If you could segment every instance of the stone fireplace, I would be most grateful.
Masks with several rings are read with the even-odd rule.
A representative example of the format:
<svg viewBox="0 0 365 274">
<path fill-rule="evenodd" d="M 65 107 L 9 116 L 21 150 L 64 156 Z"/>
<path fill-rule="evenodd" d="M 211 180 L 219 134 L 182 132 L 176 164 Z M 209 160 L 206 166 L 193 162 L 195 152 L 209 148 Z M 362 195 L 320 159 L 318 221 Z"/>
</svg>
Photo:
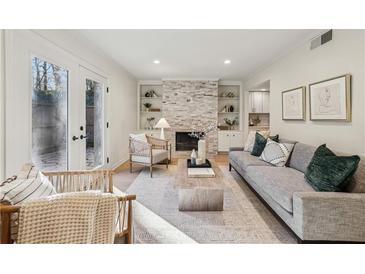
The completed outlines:
<svg viewBox="0 0 365 274">
<path fill-rule="evenodd" d="M 199 132 L 203 131 L 212 125 L 217 125 L 218 117 L 218 80 L 163 80 L 163 87 L 162 112 L 162 117 L 166 118 L 171 128 L 165 133 L 166 137 L 172 144 L 172 154 L 175 156 L 190 154 L 191 149 L 184 151 L 177 149 L 177 145 L 176 141 L 183 135 L 192 131 Z M 217 130 L 214 130 L 206 136 L 208 154 L 217 154 L 218 136 Z M 197 144 L 198 139 L 195 140 Z"/>
<path fill-rule="evenodd" d="M 193 149 L 197 150 L 198 148 L 198 143 L 199 139 L 194 137 L 190 136 L 190 132 L 175 132 L 175 151 L 192 151 Z"/>
</svg>

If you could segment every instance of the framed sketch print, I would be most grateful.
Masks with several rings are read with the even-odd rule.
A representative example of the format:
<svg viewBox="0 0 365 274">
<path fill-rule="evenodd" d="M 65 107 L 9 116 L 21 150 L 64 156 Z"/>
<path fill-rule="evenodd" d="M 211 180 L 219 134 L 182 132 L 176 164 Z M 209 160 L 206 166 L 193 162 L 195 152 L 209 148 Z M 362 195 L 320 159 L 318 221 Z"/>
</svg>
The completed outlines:
<svg viewBox="0 0 365 274">
<path fill-rule="evenodd" d="M 289 90 L 282 92 L 282 119 L 285 120 L 305 120 L 305 100 L 306 102 L 305 87 L 303 86 L 301 87 L 300 87 Z"/>
<path fill-rule="evenodd" d="M 309 84 L 310 104 L 310 120 L 330 120 L 347 121 L 351 121 L 351 77 L 350 73 L 345 75 L 341 76 L 315 83 Z"/>
</svg>

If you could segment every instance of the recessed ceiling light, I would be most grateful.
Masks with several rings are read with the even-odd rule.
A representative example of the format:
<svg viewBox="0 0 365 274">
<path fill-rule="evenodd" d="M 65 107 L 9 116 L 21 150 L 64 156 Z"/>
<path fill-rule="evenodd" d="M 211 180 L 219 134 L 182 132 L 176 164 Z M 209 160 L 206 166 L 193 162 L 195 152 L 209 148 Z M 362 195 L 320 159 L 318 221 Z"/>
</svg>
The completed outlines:
<svg viewBox="0 0 365 274">
<path fill-rule="evenodd" d="M 160 64 L 160 61 L 158 60 L 154 60 L 153 63 L 156 64 Z"/>
<path fill-rule="evenodd" d="M 224 64 L 230 64 L 231 62 L 232 61 L 228 59 L 224 61 Z"/>
</svg>

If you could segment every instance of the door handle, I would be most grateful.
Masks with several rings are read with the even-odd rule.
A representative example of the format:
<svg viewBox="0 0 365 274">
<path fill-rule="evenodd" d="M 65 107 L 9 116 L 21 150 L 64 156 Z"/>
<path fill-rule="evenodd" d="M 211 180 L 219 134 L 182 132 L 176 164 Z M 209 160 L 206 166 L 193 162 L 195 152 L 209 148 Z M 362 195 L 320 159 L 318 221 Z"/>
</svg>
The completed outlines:
<svg viewBox="0 0 365 274">
<path fill-rule="evenodd" d="M 89 137 L 86 135 L 80 135 L 80 139 L 83 140 L 83 139 L 87 139 Z"/>
<path fill-rule="evenodd" d="M 79 138 L 75 136 L 73 136 L 72 139 L 74 141 L 78 140 Z"/>
</svg>

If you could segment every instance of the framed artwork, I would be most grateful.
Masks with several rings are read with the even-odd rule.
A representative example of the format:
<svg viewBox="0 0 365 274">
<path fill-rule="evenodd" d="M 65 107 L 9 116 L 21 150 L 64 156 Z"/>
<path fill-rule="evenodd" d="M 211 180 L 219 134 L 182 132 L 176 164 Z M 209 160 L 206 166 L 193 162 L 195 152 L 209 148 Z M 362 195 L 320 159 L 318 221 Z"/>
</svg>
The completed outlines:
<svg viewBox="0 0 365 274">
<path fill-rule="evenodd" d="M 305 86 L 304 86 L 296 88 L 285 91 L 282 92 L 282 120 L 305 120 L 305 112 L 306 90 Z"/>
<path fill-rule="evenodd" d="M 351 75 L 349 74 L 336 77 L 326 80 L 310 84 L 309 86 L 310 112 L 310 120 L 324 120 L 351 121 Z"/>
</svg>

